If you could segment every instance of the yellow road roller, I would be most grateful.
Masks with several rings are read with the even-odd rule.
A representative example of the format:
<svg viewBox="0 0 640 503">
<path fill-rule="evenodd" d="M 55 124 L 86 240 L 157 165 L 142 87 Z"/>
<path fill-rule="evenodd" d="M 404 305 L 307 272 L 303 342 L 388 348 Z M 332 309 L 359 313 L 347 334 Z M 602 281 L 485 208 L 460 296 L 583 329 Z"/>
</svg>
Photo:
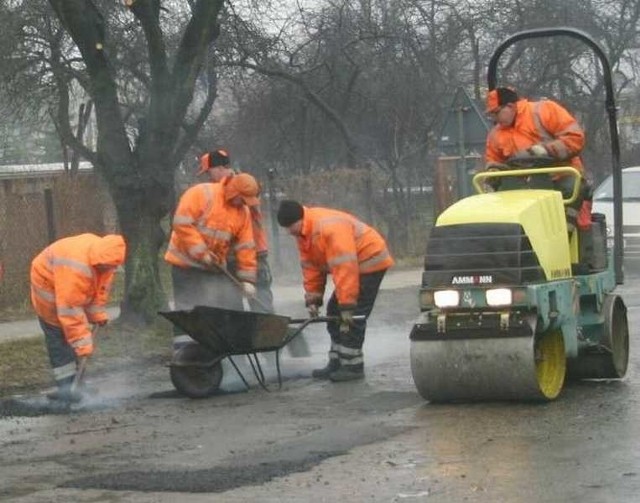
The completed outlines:
<svg viewBox="0 0 640 503">
<path fill-rule="evenodd" d="M 428 239 L 422 283 L 419 294 L 420 314 L 410 334 L 411 345 L 410 356 L 413 379 L 419 393 L 430 402 L 482 400 L 553 400 L 560 394 L 566 379 L 620 379 L 626 374 L 629 351 L 629 336 L 625 302 L 614 290 L 622 281 L 622 233 L 621 176 L 615 104 L 609 63 L 601 48 L 585 33 L 568 27 L 522 31 L 507 39 L 494 53 L 489 66 L 489 90 L 496 87 L 495 71 L 498 59 L 507 47 L 521 39 L 562 35 L 582 40 L 592 48 L 602 63 L 612 149 L 612 171 L 614 183 L 614 249 L 607 250 L 606 224 L 603 215 L 593 214 L 590 229 L 568 232 L 564 207 L 574 201 L 581 189 L 580 173 L 571 167 L 534 164 L 524 167 L 521 163 L 502 171 L 478 173 L 473 181 L 477 194 L 458 201 L 439 215 Z M 572 176 L 574 181 L 573 194 L 565 195 L 551 188 L 549 178 L 555 175 Z M 487 185 L 499 178 L 503 183 L 499 191 L 491 191 Z"/>
</svg>

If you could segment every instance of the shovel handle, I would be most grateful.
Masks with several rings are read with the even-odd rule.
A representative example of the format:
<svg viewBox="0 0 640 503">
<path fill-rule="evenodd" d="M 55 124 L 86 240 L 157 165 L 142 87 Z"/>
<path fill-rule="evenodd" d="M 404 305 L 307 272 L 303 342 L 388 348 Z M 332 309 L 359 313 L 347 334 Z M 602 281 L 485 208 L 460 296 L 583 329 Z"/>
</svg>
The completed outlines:
<svg viewBox="0 0 640 503">
<path fill-rule="evenodd" d="M 84 378 L 84 376 L 88 364 L 89 356 L 83 356 L 78 358 L 78 364 L 75 376 L 70 388 L 71 393 L 76 392 L 78 388 L 81 384 Z M 93 327 L 91 331 L 92 339 L 94 339 L 98 332 L 100 326 L 96 324 Z M 95 339 L 93 342 L 95 346 Z"/>
<path fill-rule="evenodd" d="M 223 273 L 240 291 L 245 298 L 252 300 L 258 304 L 265 312 L 271 312 L 271 308 L 255 296 L 251 296 L 246 293 L 242 284 L 235 276 L 233 276 L 225 266 L 214 262 L 213 265 L 216 269 Z"/>
<path fill-rule="evenodd" d="M 70 393 L 75 393 L 79 387 L 83 380 L 86 369 L 88 362 L 88 356 L 84 356 L 79 358 L 78 368 L 77 368 L 75 376 L 70 388 Z"/>
</svg>

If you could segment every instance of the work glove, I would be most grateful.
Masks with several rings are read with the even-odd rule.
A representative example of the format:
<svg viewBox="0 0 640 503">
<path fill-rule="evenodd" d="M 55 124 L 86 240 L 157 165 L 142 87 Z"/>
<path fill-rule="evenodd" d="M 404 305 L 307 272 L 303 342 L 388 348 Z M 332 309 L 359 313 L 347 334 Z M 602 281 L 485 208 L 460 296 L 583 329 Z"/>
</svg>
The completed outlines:
<svg viewBox="0 0 640 503">
<path fill-rule="evenodd" d="M 541 144 L 536 144 L 532 146 L 526 151 L 530 154 L 535 157 L 544 157 L 549 155 L 549 154 L 546 148 Z"/>
<path fill-rule="evenodd" d="M 349 309 L 345 309 L 340 311 L 340 333 L 345 334 L 350 331 L 354 324 L 354 311 Z"/>
<path fill-rule="evenodd" d="M 484 180 L 485 184 L 495 191 L 497 191 L 501 185 L 502 179 L 498 177 L 493 178 L 488 178 Z M 501 163 L 491 163 L 486 166 L 486 171 L 493 172 L 504 170 L 508 170 L 510 168 L 506 165 Z"/>
<path fill-rule="evenodd" d="M 218 265 L 221 263 L 218 257 L 215 253 L 209 251 L 209 252 L 205 253 L 202 258 L 201 261 L 207 268 L 212 268 L 216 265 Z"/>
<path fill-rule="evenodd" d="M 319 316 L 320 312 L 320 308 L 321 307 L 316 304 L 311 304 L 307 306 L 307 310 L 309 314 L 310 318 L 316 318 Z"/>
<path fill-rule="evenodd" d="M 248 282 L 243 282 L 241 283 L 243 291 L 246 296 L 250 298 L 254 298 L 255 297 L 257 292 L 255 287 L 252 283 Z"/>
<path fill-rule="evenodd" d="M 87 357 L 91 356 L 94 352 L 93 337 L 89 337 L 89 343 L 74 348 L 75 353 L 78 358 Z"/>
<path fill-rule="evenodd" d="M 310 317 L 315 318 L 319 316 L 320 307 L 322 306 L 323 302 L 323 295 L 318 293 L 313 293 L 305 292 L 304 300 Z"/>
</svg>

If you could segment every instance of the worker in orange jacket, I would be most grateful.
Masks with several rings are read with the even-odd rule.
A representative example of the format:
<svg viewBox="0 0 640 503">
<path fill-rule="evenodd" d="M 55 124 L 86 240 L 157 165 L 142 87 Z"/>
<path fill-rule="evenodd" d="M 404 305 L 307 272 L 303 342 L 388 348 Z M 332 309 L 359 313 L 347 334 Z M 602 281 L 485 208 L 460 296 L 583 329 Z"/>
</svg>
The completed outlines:
<svg viewBox="0 0 640 503">
<path fill-rule="evenodd" d="M 249 299 L 249 305 L 253 311 L 261 312 L 268 308 L 268 312 L 273 312 L 273 296 L 271 288 L 272 278 L 268 257 L 268 243 L 266 230 L 263 225 L 264 221 L 259 198 L 255 198 L 248 207 L 250 212 L 257 255 L 257 266 L 256 297 Z M 237 172 L 230 166 L 230 157 L 228 151 L 224 149 L 218 149 L 212 152 L 206 152 L 200 156 L 199 161 L 200 168 L 197 174 L 201 175 L 206 174 L 213 183 L 221 182 L 226 177 L 233 176 Z M 228 257 L 228 267 L 231 272 L 235 272 L 235 262 L 232 257 Z"/>
<path fill-rule="evenodd" d="M 256 295 L 255 285 L 257 273 L 256 251 L 250 215 L 247 205 L 255 203 L 259 189 L 257 181 L 250 175 L 245 173 L 225 178 L 219 183 L 203 183 L 190 187 L 181 197 L 173 219 L 172 230 L 169 245 L 164 258 L 172 267 L 172 274 L 175 308 L 179 310 L 190 309 L 197 305 L 206 305 L 229 309 L 243 310 L 242 295 L 235 285 L 226 278 L 221 269 L 226 267 L 226 257 L 232 250 L 237 265 L 235 275 L 241 284 L 245 295 L 251 297 Z M 178 349 L 185 344 L 194 342 L 188 335 L 175 333 L 174 350 Z"/>
<path fill-rule="evenodd" d="M 31 300 L 45 335 L 45 341 L 58 390 L 58 395 L 61 399 L 68 395 L 76 375 L 78 359 L 92 355 L 94 351 L 93 332 L 89 325 L 99 326 L 108 323 L 108 315 L 105 309 L 116 268 L 124 263 L 126 252 L 125 240 L 119 235 L 108 235 L 101 237 L 94 234 L 86 233 L 61 239 L 51 244 L 33 259 L 30 272 Z"/>
<path fill-rule="evenodd" d="M 289 233 L 296 238 L 302 267 L 305 302 L 311 316 L 317 316 L 323 301 L 328 273 L 332 275 L 335 288 L 327 304 L 327 315 L 339 317 L 339 322 L 328 322 L 327 328 L 331 338 L 328 366 L 313 371 L 313 377 L 335 381 L 346 381 L 364 378 L 363 346 L 367 319 L 371 312 L 382 280 L 386 272 L 394 263 L 383 238 L 377 231 L 348 213 L 332 209 L 317 207 L 306 207 L 294 200 L 283 200 L 279 207 L 277 217 L 280 225 L 287 228 Z"/>
<path fill-rule="evenodd" d="M 486 102 L 486 112 L 493 120 L 495 124 L 488 134 L 486 142 L 485 159 L 487 169 L 502 169 L 506 161 L 515 157 L 548 157 L 563 165 L 569 165 L 583 173 L 583 165 L 579 156 L 584 146 L 585 137 L 584 132 L 575 119 L 566 109 L 552 100 L 530 101 L 520 97 L 514 89 L 509 87 L 498 87 L 488 92 Z M 568 226 L 571 232 L 578 222 L 585 227 L 590 226 L 591 191 L 584 179 L 580 197 L 575 203 L 566 208 Z M 563 197 L 569 198 L 573 192 L 574 178 L 569 176 L 555 176 L 553 182 L 556 188 L 563 193 Z"/>
</svg>

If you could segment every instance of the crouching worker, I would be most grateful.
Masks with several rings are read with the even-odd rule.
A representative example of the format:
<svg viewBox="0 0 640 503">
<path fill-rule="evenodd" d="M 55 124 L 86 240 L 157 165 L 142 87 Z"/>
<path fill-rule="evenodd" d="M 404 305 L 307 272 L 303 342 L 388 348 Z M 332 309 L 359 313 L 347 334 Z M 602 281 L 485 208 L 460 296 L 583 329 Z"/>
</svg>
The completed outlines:
<svg viewBox="0 0 640 503">
<path fill-rule="evenodd" d="M 328 322 L 327 329 L 331 337 L 328 366 L 313 371 L 312 376 L 319 379 L 330 379 L 334 381 L 347 381 L 364 378 L 363 344 L 365 336 L 366 320 L 373 308 L 384 274 L 394 263 L 383 238 L 377 231 L 346 212 L 321 207 L 305 207 L 296 201 L 286 200 L 281 202 L 277 215 L 279 224 L 287 228 L 289 233 L 296 238 L 302 267 L 305 302 L 311 316 L 317 316 L 324 297 L 327 275 L 331 273 L 335 289 L 328 302 L 326 315 L 339 317 L 339 322 Z"/>
<path fill-rule="evenodd" d="M 71 386 L 76 376 L 77 368 L 81 358 L 91 356 L 94 350 L 93 335 L 90 325 L 101 326 L 108 322 L 108 316 L 105 310 L 116 268 L 124 263 L 126 252 L 125 240 L 119 235 L 108 235 L 101 237 L 94 234 L 87 233 L 60 239 L 48 246 L 32 261 L 30 274 L 31 290 L 31 300 L 44 333 L 47 350 L 58 390 L 57 398 L 71 400 Z"/>
</svg>

